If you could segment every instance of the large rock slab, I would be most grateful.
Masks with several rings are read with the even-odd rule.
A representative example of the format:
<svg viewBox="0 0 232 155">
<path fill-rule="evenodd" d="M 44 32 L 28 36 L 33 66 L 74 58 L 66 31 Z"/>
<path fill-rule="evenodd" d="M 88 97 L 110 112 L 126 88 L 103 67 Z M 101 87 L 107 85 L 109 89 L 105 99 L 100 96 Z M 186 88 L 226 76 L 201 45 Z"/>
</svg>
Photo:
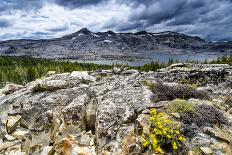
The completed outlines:
<svg viewBox="0 0 232 155">
<path fill-rule="evenodd" d="M 197 90 L 205 90 L 214 100 L 207 101 L 203 100 L 189 99 L 190 103 L 195 105 L 205 104 L 220 107 L 221 111 L 228 109 L 229 103 L 225 104 L 224 98 L 230 96 L 232 92 L 231 83 L 228 72 L 231 70 L 228 65 L 202 66 L 177 64 L 157 72 L 151 72 L 147 73 L 130 70 L 117 69 L 104 71 L 80 72 L 57 74 L 31 82 L 24 87 L 0 98 L 0 110 L 2 110 L 0 129 L 2 142 L 2 153 L 35 154 L 82 154 L 113 154 L 142 154 L 144 151 L 141 142 L 141 137 L 143 130 L 150 123 L 147 114 L 151 108 L 155 108 L 165 111 L 165 107 L 169 105 L 170 101 L 165 101 L 157 103 L 152 103 L 151 98 L 153 94 L 147 86 L 143 85 L 144 81 L 148 80 L 154 82 L 164 82 L 170 86 L 177 85 L 181 79 L 185 78 L 191 82 L 208 80 Z M 197 130 L 197 135 L 189 140 L 188 146 L 194 146 L 209 147 L 215 154 L 215 148 L 229 150 L 231 138 L 231 126 L 224 126 L 228 135 L 225 137 L 215 131 L 206 132 L 202 129 Z M 174 113 L 170 116 L 179 121 L 178 113 Z M 223 113 L 231 123 L 232 119 L 229 113 Z"/>
</svg>

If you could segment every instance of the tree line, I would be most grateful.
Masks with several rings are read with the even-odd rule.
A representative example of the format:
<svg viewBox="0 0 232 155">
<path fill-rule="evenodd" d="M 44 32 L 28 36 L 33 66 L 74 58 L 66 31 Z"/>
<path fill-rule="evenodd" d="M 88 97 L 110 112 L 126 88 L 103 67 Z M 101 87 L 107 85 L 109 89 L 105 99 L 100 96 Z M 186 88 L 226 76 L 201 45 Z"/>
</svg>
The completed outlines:
<svg viewBox="0 0 232 155">
<path fill-rule="evenodd" d="M 103 65 L 91 63 L 83 63 L 64 61 L 58 61 L 45 59 L 41 59 L 26 57 L 18 57 L 0 56 L 0 88 L 4 85 L 9 82 L 24 85 L 29 82 L 42 77 L 46 75 L 49 71 L 55 71 L 56 73 L 60 73 L 76 71 L 90 71 L 100 69 L 111 69 L 116 66 L 118 67 L 122 66 L 117 64 L 109 65 Z M 132 69 L 136 69 L 142 71 L 155 71 L 162 68 L 174 63 L 175 63 L 179 62 L 172 59 L 168 59 L 170 60 L 166 63 L 155 62 L 151 62 L 142 66 L 132 67 L 130 66 L 126 66 Z M 223 63 L 232 65 L 232 55 L 230 56 L 226 56 L 220 57 L 215 60 L 209 61 L 210 62 L 205 61 L 204 63 L 214 63 L 221 64 Z"/>
</svg>

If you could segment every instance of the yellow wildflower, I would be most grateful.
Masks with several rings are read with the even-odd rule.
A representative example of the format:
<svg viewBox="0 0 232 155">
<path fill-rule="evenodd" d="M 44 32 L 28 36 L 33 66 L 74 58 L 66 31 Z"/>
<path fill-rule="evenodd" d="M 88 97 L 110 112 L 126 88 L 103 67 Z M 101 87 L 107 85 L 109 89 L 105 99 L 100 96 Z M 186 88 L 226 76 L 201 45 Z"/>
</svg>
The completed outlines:
<svg viewBox="0 0 232 155">
<path fill-rule="evenodd" d="M 156 152 L 161 153 L 162 151 L 163 150 L 159 147 L 158 146 L 155 150 Z"/>
<path fill-rule="evenodd" d="M 155 118 L 154 117 L 150 117 L 150 121 L 155 121 Z"/>
<path fill-rule="evenodd" d="M 164 115 L 164 113 L 159 113 L 158 116 L 163 117 Z"/>
<path fill-rule="evenodd" d="M 165 123 L 169 123 L 169 120 L 165 119 L 164 122 Z"/>
<path fill-rule="evenodd" d="M 148 146 L 149 143 L 146 141 L 144 142 L 143 143 L 144 148 L 145 147 Z"/>
<path fill-rule="evenodd" d="M 173 149 L 175 150 L 179 148 L 175 145 L 173 145 Z"/>
<path fill-rule="evenodd" d="M 151 114 L 156 115 L 157 113 L 156 109 L 152 109 Z"/>
<path fill-rule="evenodd" d="M 183 139 L 182 135 L 181 137 L 180 135 L 179 140 L 182 141 Z"/>
<path fill-rule="evenodd" d="M 184 138 L 183 137 L 182 142 L 185 142 L 186 140 L 186 138 Z"/>
</svg>

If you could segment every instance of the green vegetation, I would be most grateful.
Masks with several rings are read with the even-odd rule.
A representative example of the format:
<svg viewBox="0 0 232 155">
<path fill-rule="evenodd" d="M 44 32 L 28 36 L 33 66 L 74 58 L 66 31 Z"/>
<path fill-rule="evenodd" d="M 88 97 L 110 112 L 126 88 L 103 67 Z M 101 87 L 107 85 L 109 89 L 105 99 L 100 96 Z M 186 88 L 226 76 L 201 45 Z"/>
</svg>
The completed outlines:
<svg viewBox="0 0 232 155">
<path fill-rule="evenodd" d="M 115 66 L 121 66 L 116 64 L 112 65 L 101 65 L 90 63 L 82 63 L 63 61 L 58 61 L 43 59 L 38 59 L 26 57 L 14 57 L 0 56 L 0 87 L 4 85 L 6 82 L 10 82 L 18 84 L 25 84 L 38 78 L 40 78 L 46 75 L 48 71 L 56 71 L 56 73 L 70 72 L 75 70 L 77 71 L 84 70 L 91 71 L 89 70 L 104 69 L 110 69 L 114 67 Z M 136 69 L 142 71 L 155 71 L 162 68 L 166 67 L 171 64 L 178 62 L 171 59 L 166 63 L 152 62 L 148 64 L 146 64 L 142 66 L 133 67 L 125 66 L 123 67 L 128 67 L 131 69 Z M 232 65 L 232 54 L 231 56 L 225 57 L 221 57 L 216 60 L 214 60 L 210 62 L 204 62 L 207 63 L 217 63 L 221 64 L 224 63 Z"/>
<path fill-rule="evenodd" d="M 224 117 L 224 114 L 216 108 L 210 105 L 203 104 L 199 104 L 201 105 L 196 106 L 196 111 L 195 113 L 189 112 L 183 113 L 183 115 L 181 115 L 181 119 L 182 123 L 186 124 L 190 124 L 189 125 L 193 123 L 199 127 L 206 126 L 213 126 L 214 124 L 219 125 L 223 125 L 221 124 L 228 125 L 229 123 L 226 117 Z"/>
<path fill-rule="evenodd" d="M 212 60 L 211 62 L 207 62 L 205 63 L 216 64 L 227 64 L 232 65 L 232 55 L 228 56 L 225 56 L 219 57 L 215 60 Z"/>
<path fill-rule="evenodd" d="M 132 67 L 132 68 L 142 71 L 147 71 L 145 72 L 151 71 L 155 71 L 159 69 L 164 68 L 168 66 L 169 62 L 167 64 L 163 63 L 155 62 L 151 61 L 153 62 L 143 65 L 144 66 Z"/>
<path fill-rule="evenodd" d="M 153 94 L 157 94 L 155 95 L 154 95 L 152 100 L 153 102 L 166 101 L 171 101 L 177 99 L 188 99 L 192 98 L 201 99 L 209 99 L 207 92 L 194 89 L 192 86 L 186 85 L 180 85 L 182 84 L 176 85 L 168 85 L 164 84 L 161 82 L 154 84 L 150 84 L 149 87 Z"/>
<path fill-rule="evenodd" d="M 18 84 L 25 84 L 38 78 L 40 78 L 44 76 L 49 72 L 47 71 L 56 71 L 56 73 L 60 73 L 76 71 L 86 70 L 91 71 L 89 70 L 104 69 L 110 69 L 114 66 L 106 65 L 99 65 L 91 63 L 81 63 L 73 62 L 75 63 L 64 61 L 58 61 L 43 59 L 38 59 L 26 57 L 0 57 L 0 87 L 6 83 L 7 82 L 12 82 Z"/>
<path fill-rule="evenodd" d="M 167 111 L 169 113 L 188 113 L 186 112 L 195 113 L 196 111 L 196 107 L 192 104 L 186 101 L 187 100 L 182 100 L 179 99 L 175 100 L 168 106 Z"/>
<path fill-rule="evenodd" d="M 86 70 L 88 71 L 100 69 L 112 69 L 114 66 L 121 67 L 121 66 L 117 64 L 109 65 L 101 65 L 90 63 L 83 63 L 73 62 L 63 61 L 59 61 L 44 59 L 39 59 L 27 57 L 16 57 L 0 56 L 0 87 L 4 86 L 6 82 L 10 82 L 24 85 L 29 82 L 42 77 L 46 75 L 49 71 L 55 71 L 56 73 L 60 73 Z M 158 69 L 165 67 L 165 64 L 161 64 L 152 62 L 151 63 L 138 67 L 128 67 L 132 69 L 137 69 L 143 71 L 155 71 Z"/>
<path fill-rule="evenodd" d="M 143 131 L 143 136 L 142 140 L 143 142 L 143 146 L 149 150 L 150 151 L 155 153 L 162 154 L 166 149 L 170 149 L 167 151 L 171 151 L 176 152 L 182 145 L 185 140 L 185 139 L 180 133 L 177 123 L 170 120 L 168 116 L 163 113 L 157 113 L 156 109 L 152 109 L 150 113 L 150 120 L 151 122 L 149 127 L 147 127 L 147 131 Z"/>
</svg>

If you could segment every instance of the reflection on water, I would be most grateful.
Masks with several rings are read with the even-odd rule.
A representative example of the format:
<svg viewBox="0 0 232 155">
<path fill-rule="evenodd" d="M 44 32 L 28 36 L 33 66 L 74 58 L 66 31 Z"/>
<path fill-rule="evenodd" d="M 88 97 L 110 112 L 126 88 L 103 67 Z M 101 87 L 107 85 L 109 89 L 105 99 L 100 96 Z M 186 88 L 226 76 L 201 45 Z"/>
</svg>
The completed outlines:
<svg viewBox="0 0 232 155">
<path fill-rule="evenodd" d="M 183 54 L 179 54 L 161 53 L 150 53 L 149 55 L 145 55 L 150 58 L 152 59 L 142 60 L 129 61 L 119 60 L 93 60 L 87 61 L 81 60 L 77 60 L 77 62 L 89 63 L 104 64 L 110 64 L 108 65 L 115 64 L 127 64 L 131 66 L 141 66 L 152 61 L 164 63 L 169 61 L 169 59 L 177 60 L 179 62 L 184 62 L 188 60 L 191 61 L 197 61 L 202 62 L 206 60 L 212 60 L 227 54 L 225 53 L 206 52 L 205 53 L 201 53 L 187 54 L 188 53 Z"/>
</svg>

